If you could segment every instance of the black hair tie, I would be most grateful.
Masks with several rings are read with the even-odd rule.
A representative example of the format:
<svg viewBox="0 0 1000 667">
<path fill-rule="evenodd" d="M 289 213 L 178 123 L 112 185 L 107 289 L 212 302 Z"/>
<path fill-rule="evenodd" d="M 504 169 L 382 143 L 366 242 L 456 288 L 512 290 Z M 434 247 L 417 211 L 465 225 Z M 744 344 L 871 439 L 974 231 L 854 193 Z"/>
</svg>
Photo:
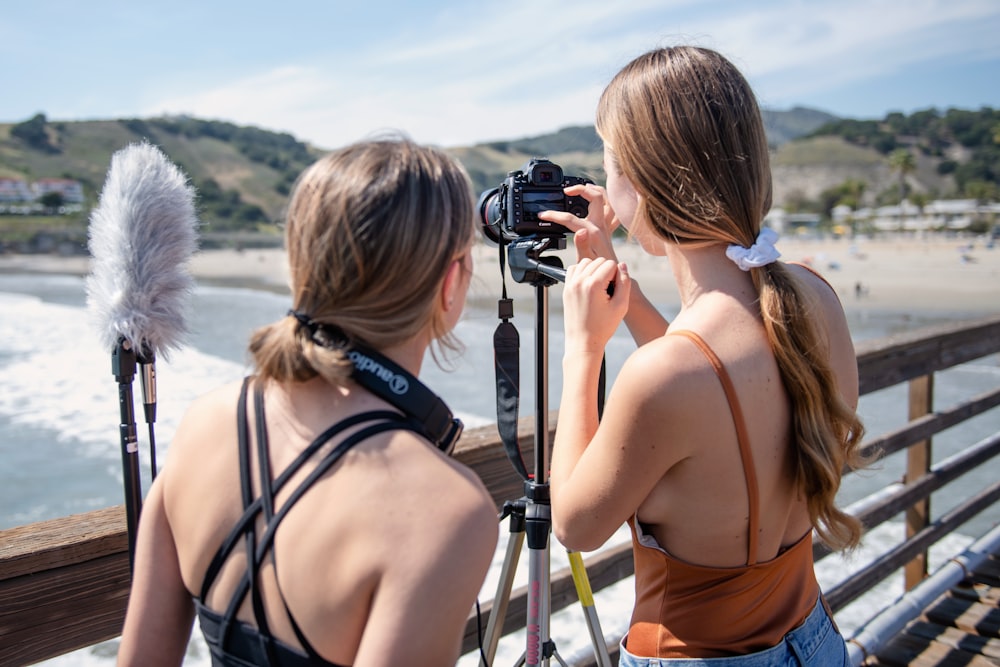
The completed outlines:
<svg viewBox="0 0 1000 667">
<path fill-rule="evenodd" d="M 310 333 L 315 334 L 318 325 L 307 315 L 293 309 L 289 309 L 286 314 L 295 318 L 298 322 L 300 326 L 305 328 L 310 331 Z"/>
<path fill-rule="evenodd" d="M 317 322 L 307 315 L 291 308 L 287 313 L 298 321 L 299 325 L 307 330 L 312 341 L 318 344 L 331 349 L 342 349 L 349 346 L 350 340 L 346 333 L 338 327 L 334 325 Z"/>
</svg>

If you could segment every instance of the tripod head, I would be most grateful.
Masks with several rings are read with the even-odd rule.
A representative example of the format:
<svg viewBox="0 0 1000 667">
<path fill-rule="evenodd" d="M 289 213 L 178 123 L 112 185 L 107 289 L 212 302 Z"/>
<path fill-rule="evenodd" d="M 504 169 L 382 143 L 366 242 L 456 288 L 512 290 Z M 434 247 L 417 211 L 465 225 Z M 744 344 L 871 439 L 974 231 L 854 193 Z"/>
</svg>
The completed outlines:
<svg viewBox="0 0 1000 667">
<path fill-rule="evenodd" d="M 560 258 L 551 256 L 542 257 L 540 253 L 552 249 L 566 249 L 566 236 L 530 236 L 516 239 L 508 243 L 507 254 L 512 278 L 518 283 L 527 283 L 537 286 L 548 286 L 565 281 L 566 273 Z"/>
</svg>

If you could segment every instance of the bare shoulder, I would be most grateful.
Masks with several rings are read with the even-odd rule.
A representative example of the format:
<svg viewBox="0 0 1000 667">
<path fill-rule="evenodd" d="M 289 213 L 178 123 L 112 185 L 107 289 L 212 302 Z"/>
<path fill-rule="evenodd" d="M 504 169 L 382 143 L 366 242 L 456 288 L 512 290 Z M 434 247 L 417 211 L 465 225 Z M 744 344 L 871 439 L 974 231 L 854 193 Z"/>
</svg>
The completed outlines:
<svg viewBox="0 0 1000 667">
<path fill-rule="evenodd" d="M 496 506 L 484 483 L 472 469 L 433 448 L 430 453 L 434 460 L 430 467 L 441 467 L 441 471 L 431 485 L 430 492 L 439 493 L 444 497 L 455 498 L 454 509 L 458 514 L 452 518 L 462 524 L 465 528 L 456 535 L 460 538 L 460 532 L 472 530 L 477 534 L 495 533 L 497 518 Z"/>
<path fill-rule="evenodd" d="M 428 507 L 432 507 L 437 520 L 447 520 L 454 524 L 458 533 L 464 530 L 475 530 L 487 518 L 491 524 L 496 524 L 496 507 L 483 482 L 473 470 L 439 451 L 422 438 L 409 431 L 397 431 L 389 436 L 387 466 L 376 483 L 383 485 L 386 491 L 394 489 L 397 502 L 405 498 L 415 504 L 425 503 Z"/>
<path fill-rule="evenodd" d="M 210 457 L 221 449 L 219 442 L 234 441 L 236 433 L 236 420 L 237 404 L 241 383 L 234 382 L 219 387 L 197 397 L 187 406 L 174 436 L 171 441 L 166 460 L 165 470 L 192 465 L 203 467 Z"/>
<path fill-rule="evenodd" d="M 371 500 L 365 510 L 367 521 L 380 526 L 380 535 L 394 535 L 390 542 L 378 537 L 368 548 L 374 566 L 381 562 L 384 572 L 407 578 L 418 572 L 438 572 L 442 576 L 457 576 L 458 570 L 483 574 L 494 553 L 498 536 L 498 521 L 496 507 L 484 484 L 472 470 L 443 454 L 424 440 L 409 431 L 398 431 L 388 435 L 388 442 L 381 447 L 374 441 L 371 446 L 385 454 L 380 467 L 366 466 L 366 494 Z M 398 544 L 407 544 L 407 565 L 401 573 L 398 568 Z"/>
<path fill-rule="evenodd" d="M 637 430 L 647 433 L 677 433 L 685 424 L 698 422 L 706 408 L 703 397 L 717 387 L 718 379 L 702 354 L 693 347 L 692 342 L 680 335 L 664 335 L 637 349 L 626 361 L 617 377 L 608 400 L 609 411 L 613 408 L 613 418 L 625 428 L 631 422 Z M 679 458 L 685 453 L 675 449 L 673 456 Z"/>
<path fill-rule="evenodd" d="M 184 418 L 199 418 L 220 410 L 224 410 L 235 415 L 238 399 L 242 384 L 242 380 L 228 383 L 215 388 L 195 398 L 190 404 Z"/>
<path fill-rule="evenodd" d="M 839 297 L 830 283 L 821 273 L 807 266 L 796 263 L 785 263 L 784 265 L 809 291 L 809 295 L 818 301 L 826 315 L 831 313 L 835 316 L 843 317 L 843 308 Z"/>
<path fill-rule="evenodd" d="M 628 357 L 617 380 L 616 385 L 624 378 L 627 386 L 634 386 L 639 394 L 648 396 L 648 400 L 659 404 L 658 395 L 663 394 L 687 393 L 684 388 L 689 388 L 691 383 L 705 375 L 706 368 L 701 354 L 692 354 L 691 343 L 680 335 L 664 335 L 640 347 Z"/>
</svg>

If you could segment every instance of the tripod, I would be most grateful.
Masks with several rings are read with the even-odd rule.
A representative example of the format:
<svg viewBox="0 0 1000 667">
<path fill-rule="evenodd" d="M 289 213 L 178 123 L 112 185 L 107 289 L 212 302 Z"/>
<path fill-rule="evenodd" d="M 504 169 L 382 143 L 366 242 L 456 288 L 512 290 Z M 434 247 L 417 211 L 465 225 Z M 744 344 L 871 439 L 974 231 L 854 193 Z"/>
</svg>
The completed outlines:
<svg viewBox="0 0 1000 667">
<path fill-rule="evenodd" d="M 546 459 L 549 448 L 548 409 L 548 287 L 565 279 L 565 272 L 558 257 L 541 257 L 541 253 L 555 243 L 565 248 L 565 238 L 529 237 L 510 241 L 508 251 L 511 274 L 515 281 L 534 285 L 536 298 L 535 383 L 534 476 L 527 475 L 519 458 L 512 463 L 524 479 L 524 496 L 519 500 L 506 502 L 499 519 L 510 518 L 510 535 L 493 605 L 485 633 L 483 651 L 487 666 L 492 664 L 509 601 L 515 572 L 525 538 L 528 542 L 528 589 L 525 652 L 517 664 L 531 667 L 548 666 L 552 657 L 565 667 L 566 663 L 559 655 L 550 636 L 551 593 L 550 586 L 550 553 L 551 511 Z M 580 553 L 569 551 L 574 582 L 582 605 L 598 665 L 602 667 L 610 667 L 611 662 L 593 603 L 590 586 Z"/>
</svg>

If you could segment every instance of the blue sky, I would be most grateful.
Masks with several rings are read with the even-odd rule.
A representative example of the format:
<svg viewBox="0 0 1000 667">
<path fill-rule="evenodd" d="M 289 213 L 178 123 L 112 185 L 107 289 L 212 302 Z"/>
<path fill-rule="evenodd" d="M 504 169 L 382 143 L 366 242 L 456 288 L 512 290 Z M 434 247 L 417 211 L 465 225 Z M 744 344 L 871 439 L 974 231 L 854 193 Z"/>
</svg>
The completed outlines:
<svg viewBox="0 0 1000 667">
<path fill-rule="evenodd" d="M 608 79 L 631 58 L 655 46 L 688 43 L 718 49 L 738 65 L 754 87 L 763 106 L 777 110 L 802 105 L 853 118 L 882 118 L 887 112 L 926 109 L 1000 107 L 1000 3 L 995 0 L 651 0 L 554 2 L 429 0 L 343 0 L 192 1 L 34 0 L 6 3 L 0 14 L 0 122 L 18 122 L 42 111 L 52 120 L 106 119 L 183 113 L 286 132 L 324 148 L 334 148 L 385 129 L 402 130 L 419 141 L 449 146 L 530 136 L 592 121 L 595 102 Z"/>
</svg>

